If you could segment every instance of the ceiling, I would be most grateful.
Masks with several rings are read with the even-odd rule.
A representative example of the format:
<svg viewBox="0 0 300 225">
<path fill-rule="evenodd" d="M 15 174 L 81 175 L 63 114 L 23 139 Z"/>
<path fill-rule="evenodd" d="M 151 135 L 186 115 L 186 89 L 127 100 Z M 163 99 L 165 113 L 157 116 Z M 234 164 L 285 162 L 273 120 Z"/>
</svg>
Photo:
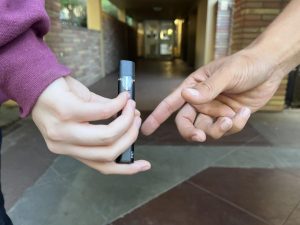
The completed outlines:
<svg viewBox="0 0 300 225">
<path fill-rule="evenodd" d="M 109 0 L 120 8 L 125 9 L 127 14 L 137 20 L 140 21 L 147 19 L 168 19 L 185 18 L 189 11 L 195 4 L 196 0 Z M 161 9 L 160 11 L 155 11 L 154 8 L 156 7 Z"/>
</svg>

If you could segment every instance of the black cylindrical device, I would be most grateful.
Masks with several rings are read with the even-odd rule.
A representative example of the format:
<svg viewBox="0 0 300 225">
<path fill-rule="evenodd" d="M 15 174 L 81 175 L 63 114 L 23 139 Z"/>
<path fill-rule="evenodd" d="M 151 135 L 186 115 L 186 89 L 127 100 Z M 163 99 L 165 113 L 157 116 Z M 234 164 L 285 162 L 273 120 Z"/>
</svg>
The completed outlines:
<svg viewBox="0 0 300 225">
<path fill-rule="evenodd" d="M 135 100 L 135 63 L 131 61 L 123 60 L 120 63 L 120 69 L 118 83 L 118 93 L 127 92 L 130 94 L 131 99 Z M 134 144 L 128 148 L 123 154 L 119 156 L 116 160 L 117 163 L 128 164 L 133 163 L 134 161 Z"/>
</svg>

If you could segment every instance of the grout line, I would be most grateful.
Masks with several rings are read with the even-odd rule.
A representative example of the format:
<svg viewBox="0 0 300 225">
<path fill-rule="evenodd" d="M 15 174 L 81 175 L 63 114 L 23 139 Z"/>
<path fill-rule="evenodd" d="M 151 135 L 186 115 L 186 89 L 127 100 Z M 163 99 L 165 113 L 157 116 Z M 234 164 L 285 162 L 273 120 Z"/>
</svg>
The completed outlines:
<svg viewBox="0 0 300 225">
<path fill-rule="evenodd" d="M 291 176 L 295 177 L 295 179 L 300 180 L 300 175 L 292 173 L 292 172 L 287 171 L 287 169 L 298 169 L 300 168 L 287 167 L 284 167 L 280 168 L 275 168 L 281 170 L 282 173 L 285 173 L 290 175 Z"/>
<path fill-rule="evenodd" d="M 233 154 L 240 149 L 238 148 L 233 150 L 232 150 L 222 156 L 214 161 L 212 161 L 210 165 L 207 166 L 210 167 L 214 167 L 216 164 L 217 163 L 222 160 L 228 157 Z"/>
<path fill-rule="evenodd" d="M 217 160 L 213 161 L 202 167 L 198 169 L 198 171 L 191 175 L 183 178 L 180 180 L 176 182 L 166 189 L 159 193 L 157 193 L 147 199 L 146 199 L 130 209 L 125 212 L 121 213 L 120 215 L 115 218 L 108 220 L 108 224 L 110 224 L 114 222 L 116 220 L 120 218 L 122 218 L 138 209 L 152 201 L 158 198 L 167 192 L 180 185 L 185 182 L 188 182 L 191 178 L 207 169 L 211 166 L 217 161 L 227 156 L 237 150 L 233 150 L 223 155 L 219 158 Z M 160 177 L 159 180 L 161 179 Z"/>
<path fill-rule="evenodd" d="M 221 157 L 215 161 L 214 160 L 213 164 L 210 165 L 210 167 L 213 166 L 217 166 L 216 163 L 217 163 L 233 154 L 238 151 L 242 149 L 243 147 L 247 147 L 247 144 L 250 143 L 258 137 L 258 135 L 257 135 L 246 142 L 240 145 L 236 146 L 237 147 L 233 150 L 229 152 L 222 157 Z"/>
<path fill-rule="evenodd" d="M 247 146 L 247 144 L 251 143 L 251 142 L 259 137 L 259 135 L 256 135 L 256 136 L 252 138 L 243 144 L 242 146 Z"/>
<path fill-rule="evenodd" d="M 299 206 L 300 204 L 300 199 L 294 208 L 290 213 L 282 224 L 283 225 L 285 225 L 289 219 L 294 213 Z"/>
<path fill-rule="evenodd" d="M 220 196 L 202 187 L 201 186 L 190 181 L 187 181 L 187 183 L 188 183 L 200 190 L 223 202 L 224 202 L 229 205 L 243 212 L 252 217 L 253 217 L 261 222 L 262 222 L 267 225 L 271 225 L 271 224 L 262 218 L 241 207 L 238 205 Z"/>
<path fill-rule="evenodd" d="M 257 138 L 257 136 L 253 138 L 243 144 L 242 144 L 234 147 L 236 148 L 232 150 L 225 154 L 221 157 L 214 161 L 212 163 L 209 167 L 213 166 L 220 161 L 226 158 L 231 155 L 240 150 L 244 147 L 246 147 L 248 143 L 249 143 Z"/>
</svg>

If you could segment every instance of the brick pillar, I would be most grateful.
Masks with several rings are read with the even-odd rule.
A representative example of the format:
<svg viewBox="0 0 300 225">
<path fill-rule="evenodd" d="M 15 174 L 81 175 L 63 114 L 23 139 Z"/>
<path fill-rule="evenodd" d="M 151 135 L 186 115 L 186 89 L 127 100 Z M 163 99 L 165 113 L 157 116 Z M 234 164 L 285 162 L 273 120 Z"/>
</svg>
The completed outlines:
<svg viewBox="0 0 300 225">
<path fill-rule="evenodd" d="M 229 49 L 230 32 L 231 26 L 232 9 L 231 4 L 232 6 L 232 0 L 218 0 L 217 6 L 216 11 L 217 9 L 216 28 L 215 46 L 214 57 L 216 59 L 218 59 L 228 55 Z"/>
<path fill-rule="evenodd" d="M 268 25 L 277 17 L 288 2 L 288 0 L 235 0 L 233 17 L 232 22 L 231 49 L 230 47 L 231 53 L 233 53 L 239 50 L 248 46 L 259 34 L 263 32 Z M 264 109 L 268 111 L 280 111 L 284 109 L 285 105 L 285 98 L 287 83 L 287 79 L 282 81 L 279 89 Z"/>
<path fill-rule="evenodd" d="M 61 8 L 60 0 L 46 0 L 45 3 L 46 9 L 49 16 L 51 20 L 51 29 L 49 33 L 47 35 L 45 39 L 49 47 L 58 55 L 59 55 L 59 50 L 57 47 L 57 42 L 62 41 L 62 40 L 57 34 L 61 33 L 62 31 L 62 26 L 59 17 L 60 8 Z"/>
<path fill-rule="evenodd" d="M 84 28 L 64 24 L 59 20 L 59 15 L 61 7 L 60 0 L 46 0 L 46 9 L 51 21 L 51 31 L 46 35 L 45 40 L 48 45 L 54 52 L 61 63 L 73 70 L 72 75 L 86 85 L 90 85 L 104 76 L 104 69 L 102 61 L 103 53 L 101 50 L 102 44 L 100 38 L 101 33 L 96 30 L 91 30 Z M 96 26 L 100 29 L 100 21 L 96 21 L 92 28 Z M 99 0 L 92 0 L 98 3 L 98 7 L 100 7 Z M 98 15 L 98 19 L 100 20 L 100 15 Z"/>
</svg>

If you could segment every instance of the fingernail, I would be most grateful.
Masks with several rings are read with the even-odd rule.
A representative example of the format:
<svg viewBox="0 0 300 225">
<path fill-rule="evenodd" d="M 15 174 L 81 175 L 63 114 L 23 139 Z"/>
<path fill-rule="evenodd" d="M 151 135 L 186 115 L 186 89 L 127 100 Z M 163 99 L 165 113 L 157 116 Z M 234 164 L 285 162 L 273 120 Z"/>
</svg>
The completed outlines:
<svg viewBox="0 0 300 225">
<path fill-rule="evenodd" d="M 230 129 L 231 125 L 230 121 L 228 119 L 224 118 L 221 122 L 221 129 L 224 131 L 226 131 Z"/>
<path fill-rule="evenodd" d="M 136 102 L 133 100 L 129 100 L 129 102 L 133 108 L 134 107 L 136 106 Z"/>
<path fill-rule="evenodd" d="M 136 102 L 132 100 L 133 104 L 132 102 L 133 107 L 136 107 Z"/>
<path fill-rule="evenodd" d="M 139 129 L 141 126 L 141 118 L 137 119 L 135 125 L 136 123 L 136 125 Z"/>
<path fill-rule="evenodd" d="M 189 94 L 195 97 L 198 97 L 199 96 L 199 92 L 195 89 L 191 88 L 187 88 L 186 91 L 188 91 Z"/>
<path fill-rule="evenodd" d="M 204 141 L 202 137 L 197 134 L 196 134 L 192 137 L 192 141 L 199 142 L 203 142 Z"/>
<path fill-rule="evenodd" d="M 139 171 L 145 171 L 150 169 L 151 168 L 151 164 L 149 162 L 141 161 L 135 161 L 135 166 L 139 168 Z"/>
<path fill-rule="evenodd" d="M 135 112 L 136 117 L 137 116 L 141 116 L 141 112 L 140 111 L 136 109 Z"/>
<path fill-rule="evenodd" d="M 150 169 L 152 167 L 150 166 L 152 165 L 148 164 L 146 165 L 145 165 L 141 167 L 141 171 L 146 171 Z"/>
<path fill-rule="evenodd" d="M 241 109 L 240 114 L 241 116 L 245 118 L 250 117 L 251 113 L 251 110 L 249 108 L 245 107 Z"/>
</svg>

